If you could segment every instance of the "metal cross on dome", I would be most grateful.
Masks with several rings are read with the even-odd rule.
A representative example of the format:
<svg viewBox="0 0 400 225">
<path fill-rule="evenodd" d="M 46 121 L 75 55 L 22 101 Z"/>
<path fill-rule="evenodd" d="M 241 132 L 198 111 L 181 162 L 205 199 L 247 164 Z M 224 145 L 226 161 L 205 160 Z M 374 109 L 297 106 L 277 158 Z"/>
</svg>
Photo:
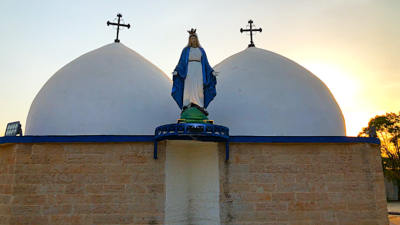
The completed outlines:
<svg viewBox="0 0 400 225">
<path fill-rule="evenodd" d="M 250 31 L 250 38 L 251 36 L 250 45 L 249 43 L 248 47 L 255 47 L 254 43 L 253 42 L 253 32 L 259 31 L 261 34 L 262 30 L 261 28 L 257 29 L 252 29 L 256 27 L 253 25 L 253 21 L 251 20 L 248 21 L 249 25 L 249 29 L 242 29 L 241 27 L 240 31 L 241 33 Z"/>
<path fill-rule="evenodd" d="M 122 14 L 119 13 L 118 15 L 117 13 L 118 21 L 117 23 L 114 23 L 107 21 L 107 26 L 112 25 L 116 25 L 117 27 L 117 35 L 115 41 L 116 42 L 120 42 L 119 38 L 118 40 L 120 27 L 127 27 L 128 29 L 130 28 L 130 24 L 122 24 L 120 23 L 122 15 Z"/>
</svg>

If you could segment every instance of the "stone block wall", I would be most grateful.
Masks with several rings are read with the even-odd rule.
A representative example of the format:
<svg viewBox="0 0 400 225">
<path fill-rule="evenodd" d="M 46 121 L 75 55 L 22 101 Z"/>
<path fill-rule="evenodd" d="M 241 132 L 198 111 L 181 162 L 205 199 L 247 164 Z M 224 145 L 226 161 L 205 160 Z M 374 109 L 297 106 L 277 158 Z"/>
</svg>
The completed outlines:
<svg viewBox="0 0 400 225">
<path fill-rule="evenodd" d="M 134 143 L 113 143 L 89 144 L 69 143 L 45 144 L 9 144 L 0 146 L 0 224 L 151 224 L 163 224 L 164 220 L 165 196 L 165 143 L 159 143 L 158 161 L 153 159 L 153 142 L 136 142 Z"/>
<path fill-rule="evenodd" d="M 352 225 L 365 224 L 388 225 L 384 179 L 381 164 L 379 145 L 367 144 L 284 144 L 252 143 L 230 143 L 231 160 L 225 161 L 225 144 L 219 144 L 220 198 L 220 218 L 222 224 L 268 224 L 291 225 L 297 224 Z"/>
</svg>

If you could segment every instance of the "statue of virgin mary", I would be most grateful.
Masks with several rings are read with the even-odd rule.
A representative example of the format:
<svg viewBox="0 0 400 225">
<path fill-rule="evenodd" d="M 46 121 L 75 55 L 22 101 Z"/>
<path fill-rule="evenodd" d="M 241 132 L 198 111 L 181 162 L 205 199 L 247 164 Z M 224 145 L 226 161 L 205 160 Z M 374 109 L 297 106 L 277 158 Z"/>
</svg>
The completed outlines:
<svg viewBox="0 0 400 225">
<path fill-rule="evenodd" d="M 189 41 L 187 46 L 183 50 L 180 57 L 179 62 L 173 73 L 173 86 L 171 95 L 177 103 L 180 108 L 184 110 L 189 107 L 195 106 L 197 108 L 207 115 L 209 114 L 204 110 L 214 98 L 216 95 L 216 86 L 217 82 L 216 77 L 219 74 L 213 70 L 209 64 L 205 51 L 200 44 L 195 30 L 191 29 L 189 32 Z"/>
</svg>

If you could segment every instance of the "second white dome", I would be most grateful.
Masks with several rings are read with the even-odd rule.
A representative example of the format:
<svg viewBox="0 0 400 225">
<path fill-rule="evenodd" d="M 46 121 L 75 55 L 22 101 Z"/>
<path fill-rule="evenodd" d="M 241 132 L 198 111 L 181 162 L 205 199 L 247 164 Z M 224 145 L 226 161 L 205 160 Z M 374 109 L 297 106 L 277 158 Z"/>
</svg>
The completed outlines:
<svg viewBox="0 0 400 225">
<path fill-rule="evenodd" d="M 321 80 L 298 64 L 278 54 L 262 49 L 251 47 L 224 60 L 213 68 L 219 72 L 216 97 L 209 107 L 210 118 L 216 123 L 230 128 L 230 135 L 269 136 L 346 136 L 344 117 L 335 99 L 327 87 Z"/>
</svg>

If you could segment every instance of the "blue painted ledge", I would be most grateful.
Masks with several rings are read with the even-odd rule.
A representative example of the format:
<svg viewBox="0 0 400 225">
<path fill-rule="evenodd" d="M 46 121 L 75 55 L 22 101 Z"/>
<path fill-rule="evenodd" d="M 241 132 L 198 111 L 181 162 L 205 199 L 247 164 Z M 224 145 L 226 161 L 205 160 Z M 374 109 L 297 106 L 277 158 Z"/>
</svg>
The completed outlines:
<svg viewBox="0 0 400 225">
<path fill-rule="evenodd" d="M 84 135 L 80 136 L 28 136 L 0 137 L 0 144 L 15 143 L 41 143 L 68 142 L 87 143 L 96 142 L 100 143 L 109 142 L 154 142 L 154 135 L 108 135 Z M 235 143 L 361 143 L 380 144 L 380 140 L 376 138 L 353 137 L 339 136 L 230 136 L 229 142 Z"/>
</svg>

